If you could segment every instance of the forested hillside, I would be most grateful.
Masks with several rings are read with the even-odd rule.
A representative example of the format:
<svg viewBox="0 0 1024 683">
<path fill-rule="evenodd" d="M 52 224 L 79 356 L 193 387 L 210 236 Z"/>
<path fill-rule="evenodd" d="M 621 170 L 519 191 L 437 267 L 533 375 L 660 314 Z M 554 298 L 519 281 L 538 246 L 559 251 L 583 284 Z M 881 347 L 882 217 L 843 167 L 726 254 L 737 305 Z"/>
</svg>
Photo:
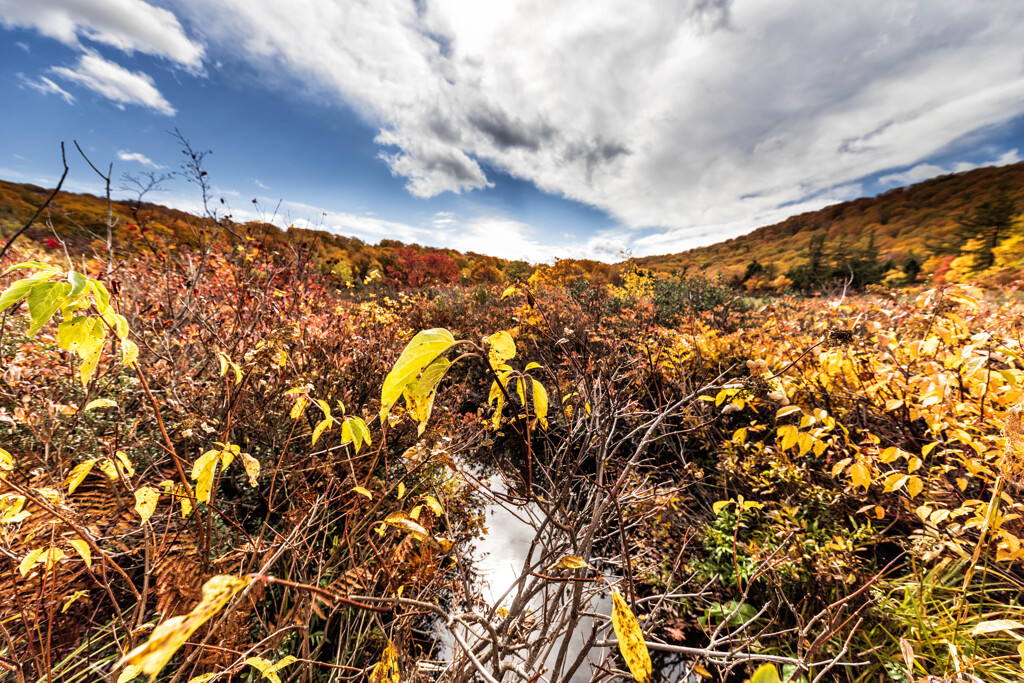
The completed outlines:
<svg viewBox="0 0 1024 683">
<path fill-rule="evenodd" d="M 682 253 L 633 259 L 636 265 L 661 273 L 704 271 L 708 276 L 739 284 L 750 290 L 784 290 L 791 287 L 807 290 L 829 286 L 836 280 L 854 279 L 854 285 L 872 281 L 898 285 L 914 282 L 919 274 L 938 284 L 985 276 L 999 283 L 1019 278 L 1024 265 L 1024 238 L 1018 218 L 1024 211 L 1024 162 L 1009 166 L 984 168 L 935 178 L 907 187 L 896 188 L 878 196 L 841 203 L 813 212 L 797 215 L 775 225 L 759 228 L 748 234 Z"/>
<path fill-rule="evenodd" d="M 222 235 L 250 237 L 272 249 L 280 247 L 306 250 L 318 269 L 341 284 L 363 281 L 374 271 L 396 286 L 416 288 L 433 284 L 472 283 L 493 283 L 529 277 L 535 268 L 523 261 L 511 261 L 486 255 L 433 248 L 386 239 L 373 246 L 358 239 L 319 230 L 290 227 L 283 229 L 266 222 L 236 222 L 214 201 L 208 215 L 195 215 L 138 199 L 113 201 L 110 207 L 113 217 L 111 234 L 117 253 L 125 255 L 147 253 L 165 249 L 167 245 L 193 247 L 201 244 L 213 225 L 223 227 Z M 108 212 L 107 199 L 91 195 L 61 192 L 52 203 L 47 213 L 25 236 L 45 248 L 55 249 L 54 236 L 64 240 L 76 251 L 101 253 L 106 251 Z M 10 234 L 28 220 L 52 191 L 37 186 L 0 181 L 0 233 Z M 146 187 L 145 178 L 136 189 Z"/>
</svg>

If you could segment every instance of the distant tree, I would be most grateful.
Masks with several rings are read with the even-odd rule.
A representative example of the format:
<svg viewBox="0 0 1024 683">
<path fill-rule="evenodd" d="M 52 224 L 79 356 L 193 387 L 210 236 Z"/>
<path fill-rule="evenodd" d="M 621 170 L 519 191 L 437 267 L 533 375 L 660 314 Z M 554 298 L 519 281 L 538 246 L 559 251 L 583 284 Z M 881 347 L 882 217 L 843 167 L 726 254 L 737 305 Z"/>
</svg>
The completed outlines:
<svg viewBox="0 0 1024 683">
<path fill-rule="evenodd" d="M 765 269 L 763 265 L 759 262 L 755 259 L 748 263 L 745 271 L 739 284 L 741 284 L 753 277 L 764 273 Z"/>
<path fill-rule="evenodd" d="M 806 262 L 791 269 L 785 274 L 795 287 L 804 291 L 809 291 L 824 284 L 829 278 L 831 271 L 826 262 L 825 255 L 826 234 L 822 232 L 811 237 L 805 253 Z"/>
<path fill-rule="evenodd" d="M 900 267 L 908 283 L 915 282 L 922 269 L 922 263 L 920 257 L 913 253 L 909 253 L 900 263 Z"/>
<path fill-rule="evenodd" d="M 384 269 L 388 279 L 401 286 L 413 288 L 420 288 L 442 284 L 451 284 L 458 281 L 462 271 L 454 260 L 444 252 L 419 252 L 411 248 L 403 247 L 393 251 L 393 262 Z"/>
<path fill-rule="evenodd" d="M 487 263 L 479 263 L 473 269 L 471 273 L 471 281 L 478 283 L 488 283 L 495 284 L 501 282 L 503 278 L 501 271 L 497 269 L 494 265 Z"/>
<path fill-rule="evenodd" d="M 992 193 L 988 199 L 975 207 L 970 213 L 961 216 L 956 220 L 960 228 L 958 235 L 961 243 L 961 252 L 974 255 L 973 266 L 974 271 L 981 271 L 992 267 L 996 261 L 995 250 L 1008 234 L 1018 209 L 1009 194 L 1004 184 L 1000 184 Z"/>
<path fill-rule="evenodd" d="M 534 270 L 534 267 L 524 260 L 517 260 L 509 263 L 505 269 L 505 276 L 507 280 L 513 282 L 528 279 Z"/>
</svg>

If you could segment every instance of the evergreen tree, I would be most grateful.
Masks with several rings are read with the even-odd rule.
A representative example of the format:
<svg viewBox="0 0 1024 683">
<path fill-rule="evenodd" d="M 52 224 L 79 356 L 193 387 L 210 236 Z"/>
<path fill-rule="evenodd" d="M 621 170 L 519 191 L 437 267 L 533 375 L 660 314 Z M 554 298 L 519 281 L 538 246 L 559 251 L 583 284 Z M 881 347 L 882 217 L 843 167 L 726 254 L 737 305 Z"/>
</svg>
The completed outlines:
<svg viewBox="0 0 1024 683">
<path fill-rule="evenodd" d="M 1007 191 L 1005 185 L 1001 184 L 992 193 L 988 199 L 977 206 L 968 214 L 964 214 L 957 219 L 960 229 L 957 235 L 961 241 L 961 253 L 974 254 L 973 270 L 980 271 L 992 267 L 995 262 L 995 249 L 1008 234 L 1017 210 L 1015 203 Z"/>
</svg>

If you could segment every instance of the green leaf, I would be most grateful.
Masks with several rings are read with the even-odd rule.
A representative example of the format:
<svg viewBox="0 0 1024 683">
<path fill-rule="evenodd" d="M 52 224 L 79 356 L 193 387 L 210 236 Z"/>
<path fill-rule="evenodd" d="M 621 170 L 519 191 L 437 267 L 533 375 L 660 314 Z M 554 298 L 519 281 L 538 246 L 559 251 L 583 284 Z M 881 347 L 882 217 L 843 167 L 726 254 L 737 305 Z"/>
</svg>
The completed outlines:
<svg viewBox="0 0 1024 683">
<path fill-rule="evenodd" d="M 89 279 L 87 289 L 93 293 L 97 309 L 102 315 L 109 307 L 110 294 L 102 283 L 93 279 Z"/>
<path fill-rule="evenodd" d="M 368 445 L 371 443 L 369 430 L 365 423 L 361 418 L 353 416 L 345 419 L 342 424 L 342 443 L 353 443 L 355 452 L 358 453 L 364 442 Z"/>
<path fill-rule="evenodd" d="M 30 290 L 27 296 L 27 301 L 32 324 L 27 332 L 29 336 L 34 335 L 48 322 L 64 301 L 71 288 L 70 283 L 62 282 L 43 281 L 35 284 Z"/>
<path fill-rule="evenodd" d="M 87 328 L 91 331 L 91 323 L 87 324 L 89 319 L 84 316 L 75 316 L 69 320 L 65 320 L 58 326 L 57 337 L 58 342 L 61 347 L 70 352 L 74 352 L 87 333 Z"/>
<path fill-rule="evenodd" d="M 2 273 L 2 276 L 18 270 L 30 268 L 38 269 L 43 271 L 47 274 L 51 274 L 60 270 L 54 266 L 32 261 L 26 261 L 12 266 Z M 45 273 L 38 273 L 32 277 L 43 275 Z"/>
<path fill-rule="evenodd" d="M 30 278 L 14 282 L 7 290 L 0 294 L 0 311 L 5 310 L 12 305 L 26 296 L 31 288 L 40 281 Z"/>
<path fill-rule="evenodd" d="M 436 394 L 437 386 L 452 364 L 448 359 L 442 356 L 437 358 L 425 368 L 419 378 L 409 385 L 404 395 L 409 413 L 419 424 L 419 433 L 422 434 L 429 419 Z"/>
<path fill-rule="evenodd" d="M 380 416 L 383 424 L 390 409 L 401 396 L 408 391 L 408 386 L 416 380 L 424 369 L 455 344 L 454 336 L 447 330 L 442 327 L 418 332 L 408 344 L 385 379 L 382 387 Z"/>
<path fill-rule="evenodd" d="M 80 295 L 85 289 L 88 283 L 88 278 L 82 274 L 74 271 L 69 271 L 68 276 L 68 282 L 73 286 L 69 296 L 76 297 Z"/>
</svg>

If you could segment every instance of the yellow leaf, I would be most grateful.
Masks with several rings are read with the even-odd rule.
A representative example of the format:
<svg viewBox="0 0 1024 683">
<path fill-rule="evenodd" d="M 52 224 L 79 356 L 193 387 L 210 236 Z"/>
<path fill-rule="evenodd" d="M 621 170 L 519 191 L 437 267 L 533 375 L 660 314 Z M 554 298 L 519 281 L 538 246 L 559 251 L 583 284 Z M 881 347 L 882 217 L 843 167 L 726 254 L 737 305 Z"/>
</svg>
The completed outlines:
<svg viewBox="0 0 1024 683">
<path fill-rule="evenodd" d="M 423 505 L 416 505 L 410 513 L 410 518 L 414 520 L 418 520 L 422 510 Z"/>
<path fill-rule="evenodd" d="M 639 683 L 649 683 L 652 670 L 652 662 L 638 621 L 616 588 L 612 590 L 613 608 L 611 619 L 618 643 L 620 652 L 635 680 Z"/>
<path fill-rule="evenodd" d="M 780 447 L 783 450 L 787 450 L 796 444 L 799 436 L 799 430 L 795 427 L 788 424 L 787 426 L 779 427 L 777 431 L 782 440 Z"/>
<path fill-rule="evenodd" d="M 208 451 L 198 458 L 193 466 L 191 476 L 196 482 L 195 497 L 197 502 L 209 503 L 216 466 L 220 460 L 220 451 Z"/>
<path fill-rule="evenodd" d="M 851 458 L 844 458 L 834 464 L 831 473 L 832 477 L 838 477 L 842 472 L 851 462 Z"/>
<path fill-rule="evenodd" d="M 225 376 L 229 367 L 231 368 L 235 376 L 235 383 L 236 385 L 240 383 L 242 379 L 242 374 L 238 365 L 234 362 L 223 352 L 218 351 L 217 355 L 220 365 L 220 375 Z"/>
<path fill-rule="evenodd" d="M 512 295 L 518 290 L 518 284 L 513 284 L 506 288 L 502 293 L 500 299 L 503 300 Z"/>
<path fill-rule="evenodd" d="M 430 508 L 435 515 L 439 517 L 444 516 L 444 510 L 436 499 L 433 496 L 427 495 L 422 498 Z"/>
<path fill-rule="evenodd" d="M 117 403 L 110 399 L 95 399 L 91 401 L 84 407 L 83 412 L 98 408 L 109 407 L 116 407 Z"/>
<path fill-rule="evenodd" d="M 404 531 L 422 542 L 429 544 L 433 544 L 433 539 L 423 526 L 413 520 L 404 512 L 399 511 L 390 514 L 385 518 L 384 522 L 389 525 Z"/>
<path fill-rule="evenodd" d="M 405 484 L 400 482 L 397 487 L 396 497 L 400 500 L 404 497 L 405 493 Z"/>
<path fill-rule="evenodd" d="M 732 502 L 731 500 L 721 500 L 715 502 L 712 507 L 714 514 L 718 515 L 722 510 Z"/>
<path fill-rule="evenodd" d="M 258 460 L 247 453 L 240 453 L 240 456 L 251 486 L 256 487 L 258 483 L 257 478 L 260 473 L 261 467 L 260 463 Z"/>
<path fill-rule="evenodd" d="M 502 365 L 507 361 L 515 357 L 516 353 L 516 345 L 511 335 L 506 330 L 501 330 L 491 335 L 485 339 L 488 349 L 488 358 L 492 367 L 496 368 Z"/>
<path fill-rule="evenodd" d="M 315 445 L 322 433 L 332 425 L 334 421 L 332 417 L 328 417 L 318 423 L 314 430 L 312 437 L 312 445 Z"/>
<path fill-rule="evenodd" d="M 924 482 L 919 476 L 910 476 L 907 482 L 907 491 L 911 498 L 915 497 L 924 489 Z"/>
<path fill-rule="evenodd" d="M 45 552 L 45 548 L 38 548 L 29 552 L 19 565 L 19 572 L 23 577 L 26 576 L 31 569 L 37 562 L 40 556 Z"/>
<path fill-rule="evenodd" d="M 351 489 L 352 491 L 360 494 L 365 496 L 372 501 L 373 497 L 372 492 L 363 487 L 357 486 Z"/>
<path fill-rule="evenodd" d="M 418 377 L 407 385 L 404 395 L 409 413 L 419 424 L 419 435 L 423 433 L 431 413 L 438 385 L 451 366 L 451 362 L 445 357 L 439 357 L 424 368 Z"/>
<path fill-rule="evenodd" d="M 82 482 L 92 469 L 98 458 L 91 458 L 81 463 L 73 468 L 64 482 L 68 489 L 68 495 L 72 494 L 74 491 Z"/>
<path fill-rule="evenodd" d="M 155 511 L 160 493 L 158 489 L 150 487 L 139 487 L 134 493 L 135 501 L 135 510 L 140 516 L 143 524 L 151 518 Z"/>
<path fill-rule="evenodd" d="M 546 390 L 537 380 L 532 380 L 532 397 L 534 405 L 534 412 L 543 429 L 547 429 L 548 425 L 547 419 L 548 405 L 548 398 Z"/>
<path fill-rule="evenodd" d="M 900 489 L 905 484 L 909 477 L 898 472 L 896 472 L 887 476 L 887 477 L 884 483 L 884 492 L 888 493 Z"/>
<path fill-rule="evenodd" d="M 10 494 L 4 494 L 0 499 L 0 524 L 10 524 L 22 521 L 30 516 L 29 512 L 23 510 L 26 500 L 25 496 Z"/>
<path fill-rule="evenodd" d="M 45 570 L 50 570 L 55 565 L 66 557 L 64 551 L 58 548 L 51 547 L 40 560 L 45 562 Z"/>
<path fill-rule="evenodd" d="M 573 570 L 591 566 L 582 558 L 574 555 L 568 555 L 562 557 L 556 562 L 549 566 L 548 570 L 561 569 L 566 569 Z"/>
<path fill-rule="evenodd" d="M 1005 619 L 1000 619 L 981 622 L 974 627 L 971 631 L 971 635 L 975 636 L 980 635 L 997 632 L 1009 632 L 1018 629 L 1024 628 L 1024 624 L 1016 621 Z"/>
<path fill-rule="evenodd" d="M 793 413 L 802 412 L 802 408 L 798 406 L 794 405 L 790 405 L 781 408 L 777 411 L 776 416 L 777 419 L 793 414 Z"/>
<path fill-rule="evenodd" d="M 398 665 L 398 652 L 394 643 L 389 640 L 380 660 L 375 666 L 370 675 L 369 679 L 370 683 L 400 683 L 400 679 Z"/>
<path fill-rule="evenodd" d="M 126 666 L 117 679 L 117 683 L 126 683 L 136 678 L 143 672 L 140 666 L 133 665 Z"/>
<path fill-rule="evenodd" d="M 91 548 L 85 540 L 81 539 L 69 539 L 69 543 L 83 559 L 88 567 L 91 567 Z"/>
<path fill-rule="evenodd" d="M 693 664 L 693 672 L 697 674 L 702 677 L 709 678 L 713 677 L 710 671 L 704 667 L 698 664 Z"/>
<path fill-rule="evenodd" d="M 761 664 L 747 683 L 781 683 L 781 679 L 775 666 L 771 663 Z"/>
<path fill-rule="evenodd" d="M 181 514 L 183 518 L 187 518 L 191 513 L 193 509 L 192 501 L 187 492 L 184 486 L 179 485 L 175 487 L 175 494 L 178 498 L 181 506 Z"/>
<path fill-rule="evenodd" d="M 9 471 L 13 470 L 13 457 L 9 452 L 2 448 L 0 448 L 0 471 Z"/>
<path fill-rule="evenodd" d="M 138 362 L 139 352 L 139 348 L 135 343 L 128 339 L 121 339 L 122 361 L 123 365 L 128 366 L 134 365 Z"/>
<path fill-rule="evenodd" d="M 296 662 L 296 657 L 289 655 L 274 663 L 259 657 L 251 657 L 246 660 L 247 663 L 260 671 L 262 675 L 261 677 L 269 680 L 273 683 L 281 683 L 281 679 L 276 672 L 282 668 Z"/>
<path fill-rule="evenodd" d="M 206 683 L 213 678 L 218 675 L 218 672 L 213 672 L 211 673 L 203 674 L 195 677 L 189 680 L 188 683 Z"/>
<path fill-rule="evenodd" d="M 332 414 L 331 409 L 328 403 L 321 399 L 314 399 L 317 404 L 321 409 L 326 419 L 332 419 Z"/>
<path fill-rule="evenodd" d="M 446 552 L 451 546 L 451 541 L 440 537 L 431 536 L 424 527 L 412 519 L 404 512 L 399 511 L 390 514 L 384 519 L 384 523 L 404 531 L 418 540 L 432 547 Z"/>
<path fill-rule="evenodd" d="M 88 590 L 77 590 L 70 596 L 67 599 L 63 604 L 61 611 L 61 613 L 66 613 L 73 603 L 82 597 L 88 595 Z"/>
<path fill-rule="evenodd" d="M 869 468 L 861 462 L 855 462 L 850 469 L 850 476 L 854 487 L 862 486 L 866 491 L 870 485 L 871 480 Z"/>
<path fill-rule="evenodd" d="M 290 417 L 293 419 L 297 419 L 302 416 L 306 407 L 309 405 L 310 401 L 308 397 L 303 395 L 298 397 L 290 412 Z"/>
<path fill-rule="evenodd" d="M 504 403 L 504 395 L 502 391 L 502 386 L 498 381 L 494 381 L 491 386 L 488 399 L 488 405 L 494 403 L 495 407 L 493 417 L 493 426 L 496 430 L 500 422 L 502 412 Z"/>
<path fill-rule="evenodd" d="M 119 468 L 125 477 L 132 477 L 136 474 L 134 468 L 127 454 L 122 451 L 116 451 L 115 456 Z"/>
<path fill-rule="evenodd" d="M 219 575 L 211 578 L 202 586 L 202 599 L 188 614 L 168 619 L 156 627 L 148 640 L 124 656 L 116 666 L 126 664 L 139 666 L 142 672 L 149 674 L 151 683 L 178 649 L 186 642 L 193 632 L 218 612 L 235 594 L 247 586 L 252 580 L 248 577 L 236 577 L 228 575 Z"/>
</svg>

